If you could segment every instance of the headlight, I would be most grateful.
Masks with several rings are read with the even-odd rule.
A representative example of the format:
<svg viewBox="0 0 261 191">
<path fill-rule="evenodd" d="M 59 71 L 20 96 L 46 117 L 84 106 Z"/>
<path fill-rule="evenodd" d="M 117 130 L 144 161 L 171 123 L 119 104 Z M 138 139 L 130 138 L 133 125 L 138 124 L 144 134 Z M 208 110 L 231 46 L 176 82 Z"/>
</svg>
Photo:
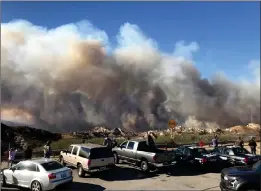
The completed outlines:
<svg viewBox="0 0 261 191">
<path fill-rule="evenodd" d="M 224 180 L 228 180 L 228 177 L 226 176 L 224 176 Z"/>
</svg>

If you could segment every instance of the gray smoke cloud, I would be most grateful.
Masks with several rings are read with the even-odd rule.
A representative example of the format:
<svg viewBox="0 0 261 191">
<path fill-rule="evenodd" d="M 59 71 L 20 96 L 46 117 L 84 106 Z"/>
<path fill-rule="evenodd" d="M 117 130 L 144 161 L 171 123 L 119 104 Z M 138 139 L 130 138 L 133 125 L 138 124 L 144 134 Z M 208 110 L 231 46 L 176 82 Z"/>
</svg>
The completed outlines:
<svg viewBox="0 0 261 191">
<path fill-rule="evenodd" d="M 251 60 L 248 70 L 252 72 L 253 80 L 242 80 L 236 83 L 231 81 L 220 73 L 209 79 L 202 79 L 201 75 L 193 63 L 193 53 L 200 51 L 197 42 L 186 43 L 182 41 L 178 42 L 172 54 L 161 52 L 155 41 L 149 38 L 140 30 L 138 26 L 127 23 L 121 26 L 117 38 L 117 45 L 111 45 L 106 32 L 94 27 L 88 20 L 65 25 L 52 29 L 34 25 L 24 20 L 16 20 L 11 22 L 1 24 L 1 87 L 2 108 L 22 108 L 30 112 L 35 118 L 57 126 L 61 130 L 72 130 L 82 129 L 90 126 L 103 124 L 111 128 L 118 127 L 136 131 L 142 131 L 151 128 L 166 128 L 169 119 L 175 119 L 180 124 L 187 124 L 191 117 L 199 121 L 216 124 L 223 126 L 235 125 L 250 122 L 250 110 L 253 122 L 260 123 L 260 60 Z"/>
</svg>

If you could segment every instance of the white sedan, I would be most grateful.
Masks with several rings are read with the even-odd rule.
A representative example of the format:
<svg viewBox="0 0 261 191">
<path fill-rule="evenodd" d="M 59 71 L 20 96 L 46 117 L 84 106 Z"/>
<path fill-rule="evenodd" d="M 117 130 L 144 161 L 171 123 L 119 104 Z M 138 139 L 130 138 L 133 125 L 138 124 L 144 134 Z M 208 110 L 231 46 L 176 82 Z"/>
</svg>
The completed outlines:
<svg viewBox="0 0 261 191">
<path fill-rule="evenodd" d="M 31 189 L 33 191 L 38 191 L 51 190 L 55 188 L 60 185 L 67 184 L 71 184 L 73 180 L 72 170 L 68 168 L 63 166 L 58 162 L 54 160 L 50 159 L 41 159 L 37 160 L 29 160 L 20 162 L 14 166 L 8 169 L 6 169 L 1 172 L 2 178 L 3 186 L 9 185 L 27 188 Z"/>
</svg>

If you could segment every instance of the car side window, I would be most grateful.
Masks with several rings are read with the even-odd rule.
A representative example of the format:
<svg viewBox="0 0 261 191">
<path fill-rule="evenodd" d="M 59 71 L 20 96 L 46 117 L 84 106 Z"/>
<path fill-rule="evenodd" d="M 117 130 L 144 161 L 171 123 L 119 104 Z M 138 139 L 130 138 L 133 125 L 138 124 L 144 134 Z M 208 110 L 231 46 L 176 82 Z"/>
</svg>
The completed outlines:
<svg viewBox="0 0 261 191">
<path fill-rule="evenodd" d="M 91 151 L 87 148 L 81 148 L 79 152 L 79 156 L 83 158 L 89 158 L 90 152 Z"/>
<path fill-rule="evenodd" d="M 224 149 L 224 153 L 225 155 L 229 155 L 229 151 L 231 150 L 228 149 Z"/>
<path fill-rule="evenodd" d="M 187 149 L 184 149 L 183 153 L 185 156 L 189 156 L 190 152 L 190 150 L 186 148 Z"/>
<path fill-rule="evenodd" d="M 177 154 L 182 155 L 183 153 L 183 148 L 177 148 L 175 151 Z"/>
<path fill-rule="evenodd" d="M 67 151 L 68 153 L 72 153 L 73 146 L 69 146 L 68 150 Z"/>
<path fill-rule="evenodd" d="M 231 150 L 229 150 L 229 155 L 234 155 L 234 152 Z"/>
<path fill-rule="evenodd" d="M 73 149 L 72 153 L 73 155 L 77 155 L 77 150 L 78 152 L 79 147 L 75 146 Z"/>
<path fill-rule="evenodd" d="M 133 142 L 129 142 L 127 148 L 128 149 L 133 150 L 134 146 L 135 143 Z"/>
<path fill-rule="evenodd" d="M 27 165 L 26 166 L 26 170 L 31 171 L 37 172 L 37 165 L 32 163 L 31 163 Z"/>
<path fill-rule="evenodd" d="M 18 164 L 13 168 L 16 170 L 25 170 L 26 169 L 24 164 L 22 163 Z"/>
<path fill-rule="evenodd" d="M 126 148 L 128 142 L 126 141 L 122 143 L 121 146 L 122 148 Z"/>
</svg>

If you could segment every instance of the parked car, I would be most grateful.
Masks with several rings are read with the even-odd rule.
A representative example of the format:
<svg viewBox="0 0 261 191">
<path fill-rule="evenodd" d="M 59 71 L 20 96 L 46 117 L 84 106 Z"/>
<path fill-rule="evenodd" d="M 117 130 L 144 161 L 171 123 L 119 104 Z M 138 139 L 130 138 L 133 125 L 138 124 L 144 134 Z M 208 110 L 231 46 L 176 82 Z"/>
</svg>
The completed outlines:
<svg viewBox="0 0 261 191">
<path fill-rule="evenodd" d="M 131 164 L 133 164 L 140 167 L 142 171 L 147 172 L 155 168 L 168 167 L 175 165 L 175 157 L 174 153 L 170 151 L 160 150 L 156 148 L 153 148 L 148 146 L 146 141 L 144 140 L 130 140 L 124 142 L 119 146 L 112 149 L 114 156 L 115 163 L 119 163 L 119 160 L 121 160 Z"/>
<path fill-rule="evenodd" d="M 50 159 L 41 159 L 37 160 L 28 160 L 20 162 L 14 166 L 10 168 L 1 171 L 2 181 L 2 185 L 5 186 L 9 185 L 14 186 L 22 187 L 31 189 L 32 191 L 36 191 L 51 190 L 61 185 L 66 184 L 71 184 L 73 180 L 72 170 L 68 168 L 63 166 L 58 162 L 54 160 Z"/>
<path fill-rule="evenodd" d="M 111 149 L 108 148 L 100 145 L 92 144 L 74 144 L 69 146 L 69 148 L 65 151 L 61 151 L 59 159 L 60 159 L 61 164 L 65 165 L 64 166 L 68 164 L 68 165 L 76 167 L 78 170 L 78 175 L 79 177 L 83 177 L 86 173 L 91 173 L 97 171 L 102 171 L 110 169 L 114 167 L 115 166 L 114 161 L 113 153 L 112 153 Z"/>
<path fill-rule="evenodd" d="M 204 148 L 192 145 L 188 145 L 186 146 L 181 146 L 179 147 L 174 151 L 176 155 L 177 164 L 184 165 L 191 165 L 195 167 L 205 168 L 206 169 L 210 167 L 214 168 L 221 167 L 225 164 L 223 162 L 216 154 L 212 154 L 210 153 Z"/>
<path fill-rule="evenodd" d="M 254 191 L 258 191 L 260 190 L 261 178 L 261 161 L 257 161 L 252 167 L 248 166 L 240 166 L 227 168 L 222 170 L 221 172 L 221 176 L 220 187 L 221 191 Z"/>
<path fill-rule="evenodd" d="M 211 153 L 217 154 L 222 160 L 226 161 L 231 165 L 252 165 L 256 162 L 261 159 L 261 156 L 259 155 L 254 155 L 250 153 L 247 149 L 239 147 L 240 146 L 220 146 L 222 147 L 218 147 L 212 150 Z"/>
</svg>

